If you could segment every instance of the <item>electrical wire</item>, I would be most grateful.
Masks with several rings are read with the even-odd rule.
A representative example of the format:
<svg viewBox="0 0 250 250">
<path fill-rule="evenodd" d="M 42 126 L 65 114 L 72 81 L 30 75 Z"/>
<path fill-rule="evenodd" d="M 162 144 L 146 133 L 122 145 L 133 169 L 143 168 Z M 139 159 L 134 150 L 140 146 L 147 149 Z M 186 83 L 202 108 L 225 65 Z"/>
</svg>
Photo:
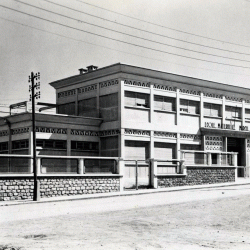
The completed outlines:
<svg viewBox="0 0 250 250">
<path fill-rule="evenodd" d="M 248 74 L 243 74 L 228 72 L 216 70 L 205 68 L 199 67 L 195 67 L 188 65 L 171 62 L 166 61 L 164 60 L 153 58 L 127 52 L 120 50 L 110 48 L 106 46 L 96 44 L 88 42 L 70 37 L 56 33 L 52 32 L 42 29 L 38 28 L 28 25 L 24 24 L 11 20 L 1 17 L 0 18 L 1 19 L 10 22 L 20 25 L 47 33 L 54 35 L 72 40 L 78 42 L 80 42 L 94 46 L 103 48 L 114 51 L 135 56 L 142 58 L 158 61 L 186 67 L 191 68 L 200 69 L 210 71 L 223 73 L 236 75 L 249 76 Z M 17 100 L 15 99 L 6 99 L 9 100 Z"/>
<path fill-rule="evenodd" d="M 206 45 L 188 41 L 180 39 L 165 35 L 161 34 L 138 28 L 125 24 L 124 24 L 114 21 L 91 14 L 90 14 L 86 12 L 75 9 L 61 4 L 59 4 L 49 0 L 41 0 L 43 1 L 71 10 L 76 12 L 90 16 L 104 21 L 110 22 L 114 24 L 129 28 L 133 29 L 137 31 L 144 32 L 153 35 L 155 35 L 173 40 L 194 45 L 211 49 L 219 50 L 221 51 L 233 53 L 243 55 L 250 55 L 249 53 L 245 53 L 236 51 L 229 50 L 211 46 Z M 19 0 L 13 0 L 22 3 L 24 3 Z"/>
<path fill-rule="evenodd" d="M 113 13 L 129 18 L 139 21 L 156 26 L 170 30 L 186 34 L 194 36 L 211 40 L 223 43 L 232 44 L 230 45 L 235 45 L 243 47 L 250 48 L 250 46 L 240 44 L 236 43 L 229 42 L 222 40 L 212 38 L 195 34 L 194 33 L 186 32 L 181 30 L 175 29 L 162 25 L 158 24 L 148 21 L 147 21 L 137 18 L 127 15 L 114 11 L 101 7 L 96 5 L 81 1 L 82 0 L 74 0 L 80 2 L 87 5 L 107 11 Z"/>
<path fill-rule="evenodd" d="M 250 67 L 245 66 L 241 66 L 233 64 L 224 63 L 212 61 L 204 59 L 196 58 L 197 57 L 186 56 L 174 53 L 161 50 L 152 48 L 145 46 L 132 43 L 109 37 L 107 36 L 98 34 L 88 31 L 67 25 L 57 22 L 47 19 L 30 14 L 22 11 L 11 8 L 6 6 L 0 5 L 0 7 L 1 7 L 26 15 L 45 21 L 62 26 L 68 28 L 79 31 L 96 36 L 97 36 L 111 40 L 129 45 L 130 45 L 141 48 L 146 49 L 153 51 L 162 53 L 172 55 L 195 60 L 200 61 L 217 64 L 221 65 L 234 67 L 241 68 L 250 69 Z"/>
<path fill-rule="evenodd" d="M 118 31 L 113 29 L 108 28 L 98 25 L 94 24 L 71 17 L 52 11 L 39 7 L 26 3 L 23 2 L 18 0 L 13 0 L 15 1 L 32 7 L 37 9 L 41 10 L 66 18 L 79 22 L 80 22 L 96 27 L 110 31 L 120 34 L 143 40 L 144 41 L 146 41 L 166 46 L 183 50 L 211 56 L 218 57 L 226 59 L 234 60 L 244 62 L 250 62 L 249 60 L 240 59 L 224 56 L 217 55 L 209 53 L 199 51 L 185 48 L 182 47 L 169 44 L 155 41 L 156 40 L 153 40 L 133 35 L 123 32 Z"/>
</svg>

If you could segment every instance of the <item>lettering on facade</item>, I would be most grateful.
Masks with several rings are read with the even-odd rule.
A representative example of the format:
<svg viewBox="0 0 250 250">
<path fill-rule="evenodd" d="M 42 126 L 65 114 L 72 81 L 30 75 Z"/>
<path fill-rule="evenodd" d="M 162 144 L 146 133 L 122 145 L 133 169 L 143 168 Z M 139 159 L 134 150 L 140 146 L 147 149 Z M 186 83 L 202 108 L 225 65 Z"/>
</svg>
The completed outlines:
<svg viewBox="0 0 250 250">
<path fill-rule="evenodd" d="M 218 123 L 218 124 L 211 122 L 205 122 L 205 128 L 215 128 L 224 129 L 235 130 L 235 125 L 231 124 L 224 124 Z M 240 126 L 243 127 L 248 127 L 246 126 Z"/>
<path fill-rule="evenodd" d="M 248 126 L 241 126 L 238 128 L 242 131 L 249 131 Z"/>
</svg>

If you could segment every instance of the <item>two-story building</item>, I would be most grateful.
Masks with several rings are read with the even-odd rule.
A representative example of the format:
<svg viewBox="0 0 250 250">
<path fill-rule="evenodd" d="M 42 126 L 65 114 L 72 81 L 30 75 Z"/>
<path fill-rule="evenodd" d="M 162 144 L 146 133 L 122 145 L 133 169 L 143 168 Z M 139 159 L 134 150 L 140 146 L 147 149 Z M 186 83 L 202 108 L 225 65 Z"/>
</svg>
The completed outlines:
<svg viewBox="0 0 250 250">
<path fill-rule="evenodd" d="M 84 155 L 117 156 L 127 160 L 145 160 L 149 158 L 160 159 L 180 159 L 182 150 L 195 150 L 211 152 L 212 164 L 218 164 L 219 158 L 213 153 L 224 152 L 238 152 L 238 166 L 250 166 L 250 89 L 223 84 L 174 74 L 117 63 L 100 69 L 94 66 L 79 70 L 79 74 L 55 81 L 49 84 L 56 89 L 56 115 L 36 114 L 37 146 L 38 154 L 73 155 Z M 8 116 L 0 120 L 0 152 L 18 153 L 32 153 L 31 116 L 28 112 L 18 115 Z M 193 158 L 185 160 L 196 161 Z"/>
</svg>

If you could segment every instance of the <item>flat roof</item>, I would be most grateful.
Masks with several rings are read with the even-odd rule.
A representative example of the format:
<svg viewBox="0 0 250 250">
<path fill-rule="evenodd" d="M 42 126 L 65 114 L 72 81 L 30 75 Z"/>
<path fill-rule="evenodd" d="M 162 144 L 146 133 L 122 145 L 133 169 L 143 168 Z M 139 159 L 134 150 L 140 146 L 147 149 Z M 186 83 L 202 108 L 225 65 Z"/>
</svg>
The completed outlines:
<svg viewBox="0 0 250 250">
<path fill-rule="evenodd" d="M 96 70 L 82 74 L 72 76 L 49 83 L 49 84 L 56 89 L 76 84 L 82 82 L 91 80 L 110 75 L 117 73 L 125 73 L 134 75 L 148 77 L 163 80 L 170 81 L 187 84 L 191 86 L 204 87 L 212 89 L 215 89 L 227 91 L 234 92 L 246 95 L 250 95 L 250 89 L 242 87 L 206 80 L 187 76 L 181 75 L 150 69 L 129 65 L 120 63 L 116 63 L 105 67 L 99 68 Z"/>
</svg>

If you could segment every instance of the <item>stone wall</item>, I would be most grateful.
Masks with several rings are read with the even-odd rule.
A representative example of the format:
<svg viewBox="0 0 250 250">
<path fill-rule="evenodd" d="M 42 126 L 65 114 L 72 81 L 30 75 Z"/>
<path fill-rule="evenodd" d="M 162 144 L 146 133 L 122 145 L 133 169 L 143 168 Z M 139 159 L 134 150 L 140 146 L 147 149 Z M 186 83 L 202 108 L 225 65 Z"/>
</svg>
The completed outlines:
<svg viewBox="0 0 250 250">
<path fill-rule="evenodd" d="M 33 183 L 33 179 L 28 177 L 29 178 L 21 177 L 1 177 L 0 180 L 0 201 L 15 200 L 32 199 L 33 195 L 33 191 L 34 187 Z"/>
<path fill-rule="evenodd" d="M 170 187 L 178 186 L 193 185 L 212 184 L 219 183 L 234 182 L 235 180 L 235 168 L 229 167 L 207 167 L 201 166 L 203 167 L 199 167 L 195 166 L 197 167 L 187 167 L 187 175 L 185 176 L 182 175 L 178 176 L 158 176 L 158 186 L 159 188 Z"/>
<path fill-rule="evenodd" d="M 40 195 L 42 198 L 47 197 L 53 197 L 66 195 L 70 196 L 80 194 L 90 194 L 99 193 L 116 192 L 120 191 L 120 177 L 97 177 L 99 176 L 93 177 L 81 176 L 77 177 L 75 176 L 71 177 L 67 176 L 63 177 L 54 177 L 39 177 L 40 185 Z M 33 182 L 33 177 L 9 177 L 0 177 L 0 201 L 32 199 L 33 197 L 33 191 L 34 187 Z"/>
<path fill-rule="evenodd" d="M 76 177 L 72 178 L 68 177 L 53 178 L 48 177 L 40 179 L 40 193 L 41 197 L 52 197 L 66 195 L 88 194 L 103 193 L 112 192 L 116 192 L 120 191 L 120 181 L 119 177 L 114 178 L 114 177 Z"/>
</svg>

